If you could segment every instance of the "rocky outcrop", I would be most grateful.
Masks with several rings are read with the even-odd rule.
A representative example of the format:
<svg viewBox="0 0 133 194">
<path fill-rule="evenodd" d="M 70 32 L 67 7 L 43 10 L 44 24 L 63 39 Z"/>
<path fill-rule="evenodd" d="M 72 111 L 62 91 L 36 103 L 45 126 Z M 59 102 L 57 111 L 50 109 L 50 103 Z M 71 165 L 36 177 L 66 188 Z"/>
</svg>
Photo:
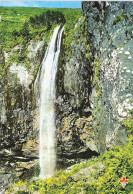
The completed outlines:
<svg viewBox="0 0 133 194">
<path fill-rule="evenodd" d="M 90 184 L 91 183 L 97 182 L 96 181 L 95 177 L 96 175 L 96 174 L 100 173 L 100 170 L 101 172 L 104 166 L 104 164 L 102 163 L 97 163 L 89 167 L 83 169 L 76 173 L 72 176 L 73 180 L 76 181 L 84 179 L 86 179 L 86 182 Z"/>
</svg>

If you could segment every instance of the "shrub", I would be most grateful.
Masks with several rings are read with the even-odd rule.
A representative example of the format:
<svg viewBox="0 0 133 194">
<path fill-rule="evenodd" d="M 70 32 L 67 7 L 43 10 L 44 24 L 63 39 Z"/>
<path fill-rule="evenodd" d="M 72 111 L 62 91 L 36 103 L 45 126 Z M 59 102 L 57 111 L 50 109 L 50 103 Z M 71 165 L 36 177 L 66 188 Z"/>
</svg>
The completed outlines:
<svg viewBox="0 0 133 194">
<path fill-rule="evenodd" d="M 120 12 L 122 13 L 114 19 L 113 24 L 114 25 L 116 25 L 119 21 L 123 21 L 124 19 L 124 12 Z"/>
</svg>

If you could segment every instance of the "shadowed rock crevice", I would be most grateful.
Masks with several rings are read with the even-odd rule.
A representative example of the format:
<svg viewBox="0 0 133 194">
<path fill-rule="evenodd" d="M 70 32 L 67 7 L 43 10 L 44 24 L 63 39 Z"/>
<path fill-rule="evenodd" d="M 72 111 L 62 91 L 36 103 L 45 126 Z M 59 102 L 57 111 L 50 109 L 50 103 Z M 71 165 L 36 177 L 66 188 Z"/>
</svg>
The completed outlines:
<svg viewBox="0 0 133 194">
<path fill-rule="evenodd" d="M 81 159 L 88 159 L 92 157 L 93 156 L 98 156 L 99 154 L 95 151 L 93 151 L 89 149 L 83 152 L 70 154 L 71 155 L 67 154 L 63 154 L 62 157 L 68 159 L 78 159 L 76 160 Z"/>
</svg>

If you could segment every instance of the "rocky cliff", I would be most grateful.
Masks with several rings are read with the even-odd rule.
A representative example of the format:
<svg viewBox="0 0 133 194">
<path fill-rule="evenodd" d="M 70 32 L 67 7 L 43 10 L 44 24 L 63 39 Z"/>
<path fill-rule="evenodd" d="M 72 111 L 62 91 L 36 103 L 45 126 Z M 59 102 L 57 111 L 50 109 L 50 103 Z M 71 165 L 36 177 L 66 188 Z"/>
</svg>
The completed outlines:
<svg viewBox="0 0 133 194">
<path fill-rule="evenodd" d="M 93 74 L 91 65 L 90 60 L 91 54 L 87 56 L 87 52 L 91 49 L 87 43 L 87 28 L 84 17 L 81 17 L 75 26 L 73 36 L 73 40 L 70 47 L 70 52 L 68 57 L 65 53 L 64 43 L 62 46 L 64 54 L 61 51 L 61 57 L 59 65 L 59 70 L 57 76 L 57 93 L 56 110 L 57 138 L 58 136 L 57 154 L 61 155 L 61 158 L 75 159 L 78 158 L 88 158 L 93 155 L 97 155 L 97 150 L 94 138 L 94 131 L 92 127 L 92 111 L 90 102 L 89 97 L 91 93 L 92 89 L 91 79 Z"/>
<path fill-rule="evenodd" d="M 133 108 L 133 53 L 132 49 L 133 41 L 133 28 L 132 24 L 133 18 L 133 3 L 131 2 L 83 2 L 82 6 L 84 15 L 86 17 L 88 28 L 87 27 L 88 37 L 88 41 L 94 58 L 93 69 L 94 67 L 93 84 L 92 92 L 90 98 L 92 103 L 93 113 L 93 119 L 94 117 L 93 125 L 95 132 L 95 138 L 98 150 L 101 152 L 119 143 L 125 144 L 127 137 L 126 132 L 122 125 L 122 121 L 128 116 Z"/>
<path fill-rule="evenodd" d="M 18 46 L 9 53 L 4 52 L 2 48 L 0 51 L 0 61 L 1 65 L 5 71 L 3 76 L 0 80 L 0 86 L 1 90 L 0 99 L 0 113 L 1 117 L 0 122 L 0 175 L 1 177 L 0 186 L 8 187 L 10 186 L 9 182 L 13 182 L 11 177 L 16 178 L 16 179 L 33 175 L 37 171 L 34 171 L 34 167 L 38 165 L 38 128 L 36 120 L 36 116 L 38 113 L 36 106 L 36 101 L 34 89 L 34 81 L 35 77 L 33 75 L 34 68 L 32 68 L 30 72 L 27 71 L 23 64 L 19 64 L 15 62 L 10 64 L 10 67 L 6 69 L 5 67 L 9 57 L 14 54 L 14 51 L 20 52 L 19 50 L 20 48 Z M 44 54 L 43 48 L 44 42 L 31 41 L 29 44 L 27 52 L 28 52 L 28 56 L 32 62 L 32 67 L 36 65 L 41 63 L 41 55 Z"/>
<path fill-rule="evenodd" d="M 57 76 L 57 113 L 58 141 L 59 152 L 61 151 L 67 158 L 85 157 L 90 157 L 94 154 L 103 152 L 116 144 L 124 144 L 127 140 L 127 134 L 122 124 L 123 120 L 130 115 L 130 112 L 133 108 L 132 99 L 133 101 L 133 75 L 133 57 L 132 48 L 133 28 L 132 24 L 133 18 L 132 2 L 83 2 L 82 7 L 84 18 L 80 18 L 75 27 L 74 38 L 70 48 L 70 60 L 66 55 L 63 62 L 62 60 L 60 64 L 65 64 L 63 70 L 63 79 L 61 85 Z M 61 93 L 59 88 L 60 84 L 62 88 Z"/>
</svg>

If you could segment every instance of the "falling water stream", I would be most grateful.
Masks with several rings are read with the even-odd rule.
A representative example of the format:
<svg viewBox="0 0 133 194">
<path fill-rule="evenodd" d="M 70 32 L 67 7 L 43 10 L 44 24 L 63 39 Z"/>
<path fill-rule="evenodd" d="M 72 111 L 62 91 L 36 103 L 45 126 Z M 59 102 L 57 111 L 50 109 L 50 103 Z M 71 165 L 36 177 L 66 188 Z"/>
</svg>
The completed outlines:
<svg viewBox="0 0 133 194">
<path fill-rule="evenodd" d="M 40 168 L 40 178 L 45 178 L 49 177 L 53 175 L 56 167 L 56 154 L 55 147 L 56 143 L 55 130 L 56 130 L 55 123 L 54 102 L 55 104 L 55 85 L 58 62 L 60 50 L 61 40 L 63 29 L 63 27 L 61 30 L 59 25 L 58 27 L 56 27 L 54 31 L 48 46 L 44 59 L 42 63 L 39 81 L 40 85 L 40 144 L 39 148 Z"/>
</svg>

